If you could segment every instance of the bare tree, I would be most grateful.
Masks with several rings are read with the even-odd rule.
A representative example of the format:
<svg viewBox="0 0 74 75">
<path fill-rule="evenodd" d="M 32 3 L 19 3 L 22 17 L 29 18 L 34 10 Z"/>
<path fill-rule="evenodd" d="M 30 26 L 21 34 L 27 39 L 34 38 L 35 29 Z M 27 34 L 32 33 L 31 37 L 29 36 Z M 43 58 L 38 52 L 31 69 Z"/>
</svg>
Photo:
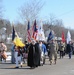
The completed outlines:
<svg viewBox="0 0 74 75">
<path fill-rule="evenodd" d="M 50 25 L 54 25 L 54 23 L 55 19 L 56 19 L 54 14 L 50 14 L 49 19 L 49 23 Z"/>
<path fill-rule="evenodd" d="M 0 0 L 0 30 L 3 26 L 4 28 L 4 20 L 2 19 L 3 15 L 3 9 L 2 0 Z"/>
<path fill-rule="evenodd" d="M 50 26 L 54 25 L 63 26 L 63 22 L 62 19 L 57 19 L 54 14 L 50 14 L 49 23 L 49 25 L 52 25 Z"/>
<path fill-rule="evenodd" d="M 41 0 L 30 0 L 30 1 L 26 3 L 26 1 L 24 5 L 20 7 L 20 9 L 19 13 L 22 19 L 26 21 L 28 20 L 33 21 L 38 17 L 38 15 L 42 8 L 44 4 L 44 2 L 43 4 Z"/>
<path fill-rule="evenodd" d="M 2 0 L 0 0 L 0 20 L 3 16 L 3 9 Z"/>
<path fill-rule="evenodd" d="M 64 26 L 63 23 L 62 19 L 57 19 L 54 21 L 54 25 L 57 25 L 63 27 Z"/>
</svg>

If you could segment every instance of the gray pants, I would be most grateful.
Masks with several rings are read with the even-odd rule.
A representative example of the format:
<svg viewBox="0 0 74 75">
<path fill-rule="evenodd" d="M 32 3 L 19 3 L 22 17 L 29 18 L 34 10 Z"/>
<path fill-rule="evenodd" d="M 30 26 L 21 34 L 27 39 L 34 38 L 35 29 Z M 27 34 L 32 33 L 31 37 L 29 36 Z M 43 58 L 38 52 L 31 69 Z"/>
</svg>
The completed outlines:
<svg viewBox="0 0 74 75">
<path fill-rule="evenodd" d="M 15 52 L 13 50 L 11 53 L 11 63 L 14 64 L 15 62 Z"/>
<path fill-rule="evenodd" d="M 44 55 L 45 56 L 41 56 L 40 64 L 41 62 L 41 64 L 45 64 L 45 60 L 46 56 Z"/>
</svg>

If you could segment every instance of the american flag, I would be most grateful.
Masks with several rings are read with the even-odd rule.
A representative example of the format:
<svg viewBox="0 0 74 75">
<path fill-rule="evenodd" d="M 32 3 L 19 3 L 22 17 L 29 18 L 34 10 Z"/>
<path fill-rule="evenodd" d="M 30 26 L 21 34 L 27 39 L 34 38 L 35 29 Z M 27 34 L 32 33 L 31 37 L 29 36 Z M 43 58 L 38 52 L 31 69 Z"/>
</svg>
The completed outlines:
<svg viewBox="0 0 74 75">
<path fill-rule="evenodd" d="M 32 39 L 33 37 L 35 41 L 36 39 L 37 41 L 38 31 L 38 27 L 36 23 L 36 19 L 34 23 L 32 30 L 33 29 Z"/>
<path fill-rule="evenodd" d="M 31 38 L 30 29 L 30 22 L 28 21 L 27 33 L 28 42 L 31 42 Z"/>
</svg>

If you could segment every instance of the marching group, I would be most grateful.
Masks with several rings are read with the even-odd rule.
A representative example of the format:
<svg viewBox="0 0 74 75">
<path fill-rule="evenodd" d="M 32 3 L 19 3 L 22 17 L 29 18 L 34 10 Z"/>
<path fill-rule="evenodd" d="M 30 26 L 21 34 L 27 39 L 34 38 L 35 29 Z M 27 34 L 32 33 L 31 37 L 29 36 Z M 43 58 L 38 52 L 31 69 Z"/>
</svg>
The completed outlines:
<svg viewBox="0 0 74 75">
<path fill-rule="evenodd" d="M 69 59 L 71 59 L 71 56 L 73 52 L 74 47 L 72 41 L 68 41 L 70 42 L 67 44 L 61 40 L 59 41 L 58 41 L 55 39 L 50 40 L 49 42 L 45 42 L 40 40 L 41 41 L 37 41 L 33 39 L 32 38 L 31 43 L 28 44 L 27 40 L 25 43 L 25 47 L 22 48 L 14 46 L 13 48 L 15 49 L 13 49 L 15 53 L 15 60 L 12 56 L 12 63 L 16 63 L 16 68 L 19 68 L 19 61 L 22 68 L 22 61 L 26 62 L 25 61 L 26 59 L 27 63 L 27 67 L 28 66 L 32 68 L 35 68 L 39 66 L 43 66 L 45 63 L 46 56 L 50 57 L 49 58 L 49 61 L 50 65 L 55 64 L 56 64 L 57 58 L 57 54 L 59 54 L 59 57 L 60 59 L 64 57 L 66 53 L 67 54 L 69 55 Z M 16 60 L 16 62 L 13 61 Z"/>
<path fill-rule="evenodd" d="M 63 43 L 61 39 L 61 41 L 56 41 L 58 40 L 53 39 L 48 42 L 46 42 L 39 40 L 41 41 L 36 41 L 33 39 L 32 38 L 31 43 L 27 43 L 29 42 L 25 41 L 25 46 L 23 47 L 18 47 L 14 45 L 12 46 L 11 51 L 11 62 L 15 64 L 16 64 L 15 68 L 19 68 L 19 64 L 20 62 L 20 66 L 21 68 L 24 61 L 24 64 L 27 60 L 27 66 L 28 66 L 33 69 L 34 68 L 38 67 L 39 66 L 43 66 L 45 63 L 46 56 L 50 57 L 49 58 L 49 61 L 50 65 L 55 64 L 56 64 L 57 58 L 57 54 L 59 54 L 59 57 L 60 59 L 64 57 L 66 53 L 67 54 L 69 55 L 69 59 L 71 59 L 71 56 L 73 52 L 74 47 L 72 41 L 69 41 L 69 43 L 67 45 L 64 41 Z M 1 43 L 0 41 L 0 61 L 1 61 L 3 60 L 1 59 L 6 60 L 7 57 L 5 53 L 7 49 L 7 48 L 2 41 Z"/>
</svg>

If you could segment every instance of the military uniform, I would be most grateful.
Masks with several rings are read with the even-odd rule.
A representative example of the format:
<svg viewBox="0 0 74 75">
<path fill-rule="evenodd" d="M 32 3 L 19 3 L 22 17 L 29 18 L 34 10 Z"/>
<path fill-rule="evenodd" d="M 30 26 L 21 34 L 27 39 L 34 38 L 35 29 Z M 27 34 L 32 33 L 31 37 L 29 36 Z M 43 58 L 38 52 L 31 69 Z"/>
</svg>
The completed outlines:
<svg viewBox="0 0 74 75">
<path fill-rule="evenodd" d="M 63 43 L 62 40 L 59 46 L 60 55 L 60 59 L 62 57 L 63 59 L 65 47 L 65 43 Z"/>
<path fill-rule="evenodd" d="M 50 55 L 49 56 L 50 64 L 51 66 L 53 59 L 56 65 L 57 56 L 58 46 L 58 44 L 54 41 L 56 40 L 52 40 L 52 43 L 50 43 Z"/>
</svg>

